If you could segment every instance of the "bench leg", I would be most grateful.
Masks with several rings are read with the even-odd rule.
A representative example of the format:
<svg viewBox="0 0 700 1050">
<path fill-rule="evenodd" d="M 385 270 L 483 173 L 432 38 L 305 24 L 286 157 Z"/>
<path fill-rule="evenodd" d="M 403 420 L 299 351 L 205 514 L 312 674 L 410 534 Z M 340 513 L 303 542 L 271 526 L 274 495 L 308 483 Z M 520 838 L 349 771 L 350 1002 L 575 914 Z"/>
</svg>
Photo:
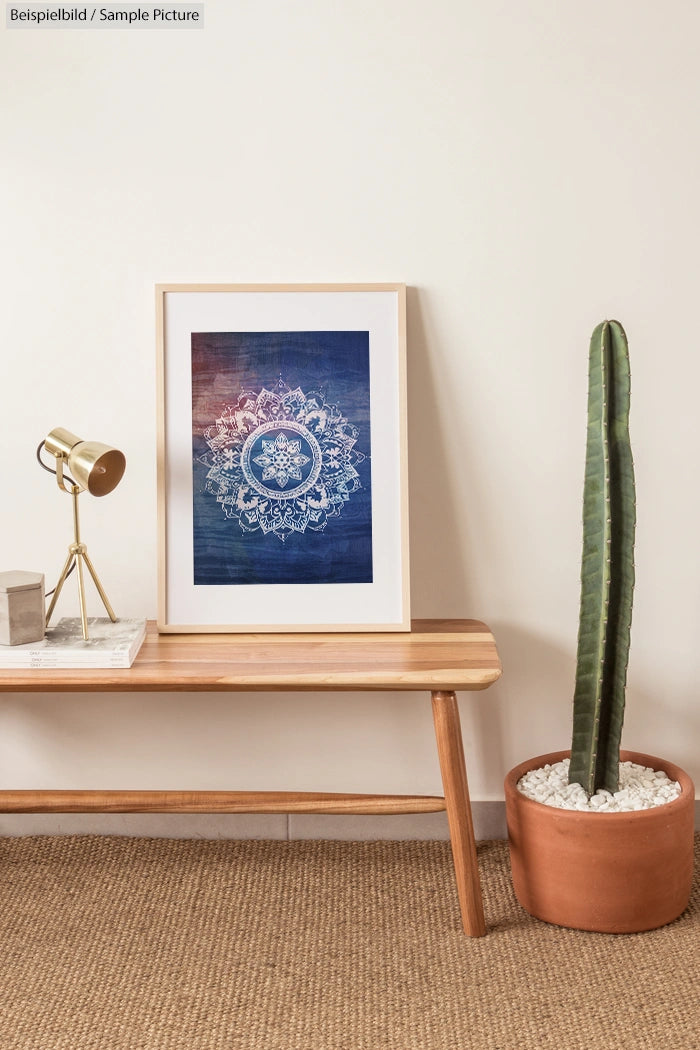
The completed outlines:
<svg viewBox="0 0 700 1050">
<path fill-rule="evenodd" d="M 473 826 L 457 699 L 455 693 L 450 691 L 432 691 L 433 716 L 443 785 L 463 928 L 466 934 L 472 936 L 483 936 L 486 932 Z"/>
</svg>

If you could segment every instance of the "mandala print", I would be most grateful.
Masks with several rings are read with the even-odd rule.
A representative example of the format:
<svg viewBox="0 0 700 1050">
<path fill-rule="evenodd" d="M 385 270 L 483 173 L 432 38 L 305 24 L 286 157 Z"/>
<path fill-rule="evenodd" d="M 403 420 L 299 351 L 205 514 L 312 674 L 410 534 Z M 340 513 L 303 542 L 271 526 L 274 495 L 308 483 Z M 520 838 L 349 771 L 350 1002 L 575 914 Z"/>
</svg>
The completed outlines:
<svg viewBox="0 0 700 1050">
<path fill-rule="evenodd" d="M 341 413 L 337 406 L 327 404 L 321 394 L 314 392 L 307 395 L 299 388 L 292 390 L 280 380 L 276 393 L 264 388 L 259 393 L 243 390 L 234 406 L 228 406 L 215 422 L 203 431 L 209 451 L 200 459 L 208 468 L 205 490 L 216 498 L 226 516 L 237 520 L 243 533 L 272 533 L 283 541 L 292 533 L 304 533 L 307 529 L 322 531 L 331 517 L 337 517 L 354 492 L 361 488 L 357 466 L 366 458 L 355 446 L 359 432 Z"/>
</svg>

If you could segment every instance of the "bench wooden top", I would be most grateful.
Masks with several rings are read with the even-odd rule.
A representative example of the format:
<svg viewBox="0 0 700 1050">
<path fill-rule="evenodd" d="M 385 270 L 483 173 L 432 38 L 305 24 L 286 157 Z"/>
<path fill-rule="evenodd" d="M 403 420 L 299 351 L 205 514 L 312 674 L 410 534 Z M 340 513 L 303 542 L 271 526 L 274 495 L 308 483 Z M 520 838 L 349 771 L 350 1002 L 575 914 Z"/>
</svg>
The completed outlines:
<svg viewBox="0 0 700 1050">
<path fill-rule="evenodd" d="M 501 676 L 501 667 L 494 639 L 487 625 L 471 619 L 413 620 L 411 632 L 363 633 L 261 634 L 159 634 L 155 623 L 149 620 L 146 638 L 131 668 L 118 669 L 0 669 L 0 692 L 197 691 L 388 690 L 470 690 L 486 688 Z"/>
</svg>

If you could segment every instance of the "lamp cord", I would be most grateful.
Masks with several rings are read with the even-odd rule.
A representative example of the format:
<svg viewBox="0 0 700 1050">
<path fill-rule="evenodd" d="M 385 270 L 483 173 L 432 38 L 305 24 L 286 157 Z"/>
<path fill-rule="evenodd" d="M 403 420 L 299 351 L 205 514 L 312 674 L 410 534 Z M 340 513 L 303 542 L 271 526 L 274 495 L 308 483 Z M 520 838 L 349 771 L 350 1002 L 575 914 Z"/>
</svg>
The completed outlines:
<svg viewBox="0 0 700 1050">
<path fill-rule="evenodd" d="M 46 471 L 55 475 L 56 471 L 52 469 L 44 463 L 41 457 L 41 451 L 45 445 L 45 440 L 42 440 L 39 444 L 36 450 L 36 457 L 39 464 Z"/>
<path fill-rule="evenodd" d="M 65 579 L 68 579 L 75 569 L 76 567 L 75 561 L 66 575 Z M 53 595 L 56 589 L 56 585 L 52 590 L 45 592 L 45 598 L 49 598 L 52 594 Z"/>
<path fill-rule="evenodd" d="M 46 443 L 43 439 L 38 446 L 36 452 L 36 457 L 39 464 L 43 469 L 55 476 L 57 472 L 45 464 L 41 458 L 41 451 Z M 56 588 L 55 586 L 51 591 L 45 592 L 45 598 L 50 597 L 55 592 Z M 70 576 L 76 567 L 75 561 L 74 563 L 66 576 L 66 580 Z"/>
</svg>

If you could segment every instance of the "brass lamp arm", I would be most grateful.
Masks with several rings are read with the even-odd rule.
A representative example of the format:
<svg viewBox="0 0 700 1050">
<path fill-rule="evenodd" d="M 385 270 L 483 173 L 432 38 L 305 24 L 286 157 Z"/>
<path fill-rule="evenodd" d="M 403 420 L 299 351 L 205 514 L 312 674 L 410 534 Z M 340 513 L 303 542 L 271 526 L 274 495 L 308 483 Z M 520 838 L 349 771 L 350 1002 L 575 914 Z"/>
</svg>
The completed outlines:
<svg viewBox="0 0 700 1050">
<path fill-rule="evenodd" d="M 59 489 L 71 495 L 82 490 L 70 476 L 64 474 L 64 460 L 63 456 L 57 453 L 52 453 L 56 462 L 56 469 L 54 470 L 43 461 L 41 457 L 41 452 L 45 445 L 45 441 L 42 441 L 37 448 L 36 453 L 36 457 L 39 464 L 44 470 L 55 475 Z M 66 484 L 67 480 L 70 484 L 70 486 Z"/>
</svg>

